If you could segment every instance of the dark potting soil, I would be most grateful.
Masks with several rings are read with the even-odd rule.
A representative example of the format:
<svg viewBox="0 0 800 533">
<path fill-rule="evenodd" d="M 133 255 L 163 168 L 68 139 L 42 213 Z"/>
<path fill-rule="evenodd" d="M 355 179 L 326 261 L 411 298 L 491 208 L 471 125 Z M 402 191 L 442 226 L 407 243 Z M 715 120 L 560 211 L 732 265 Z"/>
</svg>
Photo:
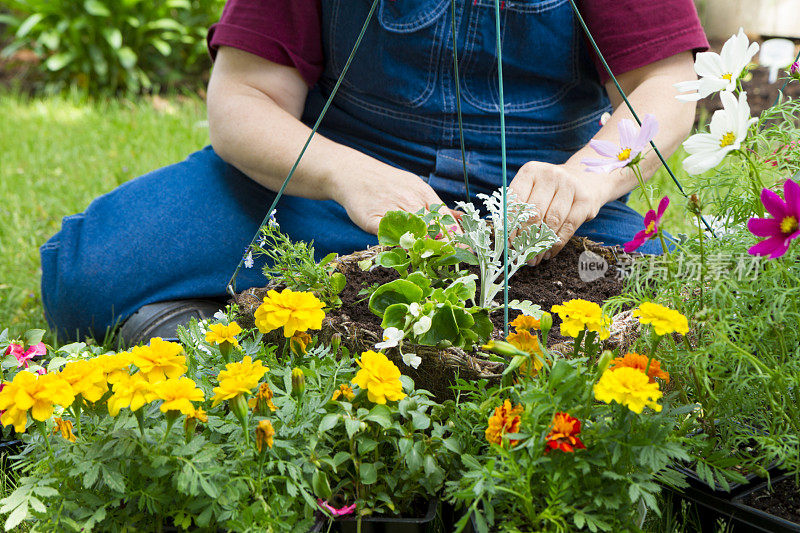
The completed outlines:
<svg viewBox="0 0 800 533">
<path fill-rule="evenodd" d="M 612 263 L 602 278 L 586 283 L 579 276 L 579 257 L 585 248 L 581 241 L 573 239 L 557 256 L 534 267 L 524 266 L 509 280 L 509 300 L 529 300 L 548 312 L 555 305 L 571 299 L 582 298 L 602 305 L 605 300 L 621 293 L 624 284 Z M 396 270 L 377 267 L 369 271 L 362 271 L 356 264 L 350 263 L 343 271 L 347 279 L 347 284 L 340 295 L 343 305 L 329 312 L 330 317 L 346 318 L 381 337 L 382 331 L 380 318 L 368 309 L 368 294 L 364 289 L 382 284 L 397 278 Z M 503 314 L 501 309 L 491 315 L 495 327 L 494 338 L 502 338 Z M 554 314 L 554 324 L 550 334 L 551 344 L 565 340 L 559 334 L 559 318 Z M 509 322 L 521 313 L 514 310 L 509 310 Z M 502 302 L 502 291 L 498 295 L 497 300 Z"/>
<path fill-rule="evenodd" d="M 742 499 L 742 503 L 757 509 L 792 522 L 800 524 L 800 488 L 795 483 L 794 477 L 791 477 L 772 484 L 772 491 L 765 487 L 748 495 Z"/>
</svg>

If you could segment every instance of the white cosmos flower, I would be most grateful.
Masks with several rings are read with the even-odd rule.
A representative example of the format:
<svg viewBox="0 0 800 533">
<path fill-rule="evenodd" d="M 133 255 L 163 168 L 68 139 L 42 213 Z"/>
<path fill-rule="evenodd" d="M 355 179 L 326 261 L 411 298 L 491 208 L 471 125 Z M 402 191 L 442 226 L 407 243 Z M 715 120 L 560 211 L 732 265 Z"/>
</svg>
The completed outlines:
<svg viewBox="0 0 800 533">
<path fill-rule="evenodd" d="M 403 361 L 406 365 L 410 366 L 415 369 L 420 365 L 422 361 L 421 357 L 417 356 L 416 354 L 410 353 L 403 353 L 402 356 Z"/>
<path fill-rule="evenodd" d="M 375 343 L 375 348 L 379 349 L 384 349 L 394 347 L 396 347 L 404 337 L 404 332 L 396 327 L 389 327 L 384 330 L 383 335 L 383 342 Z"/>
<path fill-rule="evenodd" d="M 694 69 L 701 79 L 694 81 L 681 82 L 674 85 L 681 93 L 689 93 L 676 96 L 677 99 L 684 101 L 697 101 L 719 91 L 733 92 L 737 86 L 737 81 L 744 69 L 750 62 L 759 49 L 758 43 L 750 43 L 741 27 L 738 34 L 731 37 L 723 46 L 720 54 L 712 52 L 702 52 L 697 54 Z"/>
<path fill-rule="evenodd" d="M 682 144 L 690 155 L 683 162 L 684 169 L 690 174 L 700 174 L 718 165 L 729 152 L 740 149 L 742 143 L 745 139 L 750 125 L 758 120 L 750 117 L 750 108 L 746 99 L 746 91 L 740 94 L 738 100 L 730 93 L 724 92 L 720 94 L 724 109 L 715 112 L 709 126 L 709 133 L 699 133 L 691 136 Z"/>
<path fill-rule="evenodd" d="M 413 332 L 417 337 L 425 333 L 430 329 L 432 320 L 429 316 L 425 315 L 420 317 L 417 322 L 413 326 Z"/>
</svg>

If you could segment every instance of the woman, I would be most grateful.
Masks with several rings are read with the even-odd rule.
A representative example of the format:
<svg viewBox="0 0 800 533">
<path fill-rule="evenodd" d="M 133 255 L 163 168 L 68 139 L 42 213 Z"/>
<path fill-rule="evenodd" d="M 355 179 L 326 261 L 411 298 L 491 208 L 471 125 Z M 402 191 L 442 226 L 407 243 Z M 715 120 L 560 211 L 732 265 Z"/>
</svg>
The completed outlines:
<svg viewBox="0 0 800 533">
<path fill-rule="evenodd" d="M 230 276 L 296 158 L 346 62 L 371 7 L 368 0 L 229 0 L 220 22 L 210 30 L 209 45 L 216 62 L 207 93 L 211 146 L 190 156 L 186 161 L 142 176 L 95 200 L 84 213 L 65 218 L 61 231 L 42 247 L 42 294 L 48 320 L 61 338 L 102 335 L 110 326 L 131 316 L 121 331 L 128 344 L 174 333 L 176 324 L 218 309 Z M 453 52 L 453 22 L 457 46 L 467 170 L 472 195 L 491 192 L 501 184 L 499 107 L 494 0 L 457 0 L 453 20 L 450 0 L 380 0 L 335 99 L 278 206 L 277 218 L 282 230 L 296 240 L 314 241 L 317 254 L 345 253 L 374 244 L 379 218 L 390 209 L 413 210 L 464 199 Z M 638 183 L 627 168 L 604 174 L 586 174 L 579 161 L 594 154 L 587 144 L 591 139 L 618 141 L 617 124 L 630 114 L 589 48 L 567 0 L 502 1 L 504 95 L 510 187 L 521 199 L 533 203 L 563 242 L 542 259 L 555 254 L 574 233 L 608 244 L 622 244 L 641 228 L 642 218 L 621 201 Z M 579 8 L 639 116 L 652 112 L 661 124 L 655 142 L 670 154 L 691 128 L 695 108 L 674 99 L 673 83 L 694 79 L 692 53 L 708 46 L 691 0 L 583 0 Z M 239 290 L 265 282 L 258 268 L 243 271 L 238 280 Z M 659 163 L 652 153 L 641 162 L 645 178 L 653 174 Z M 601 128 L 600 117 L 612 111 L 611 119 Z"/>
</svg>

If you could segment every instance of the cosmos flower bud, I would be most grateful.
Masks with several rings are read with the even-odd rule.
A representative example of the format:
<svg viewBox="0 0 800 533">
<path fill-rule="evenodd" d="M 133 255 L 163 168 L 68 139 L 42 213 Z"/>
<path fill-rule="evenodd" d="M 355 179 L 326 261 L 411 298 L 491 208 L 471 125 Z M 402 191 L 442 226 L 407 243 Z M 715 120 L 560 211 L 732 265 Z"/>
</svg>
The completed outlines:
<svg viewBox="0 0 800 533">
<path fill-rule="evenodd" d="M 796 61 L 790 66 L 789 73 L 790 77 L 791 77 L 796 80 L 800 81 L 800 62 Z"/>
</svg>

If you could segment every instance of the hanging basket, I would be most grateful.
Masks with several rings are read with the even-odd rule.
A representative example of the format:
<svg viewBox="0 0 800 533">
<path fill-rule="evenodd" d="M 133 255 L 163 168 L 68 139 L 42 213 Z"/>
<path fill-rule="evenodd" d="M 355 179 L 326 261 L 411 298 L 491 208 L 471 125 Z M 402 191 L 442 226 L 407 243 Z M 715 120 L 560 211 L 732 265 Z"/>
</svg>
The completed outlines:
<svg viewBox="0 0 800 533">
<path fill-rule="evenodd" d="M 405 353 L 413 353 L 421 357 L 422 362 L 416 370 L 404 364 L 399 350 L 392 348 L 385 351 L 388 358 L 397 364 L 403 373 L 413 379 L 417 388 L 431 391 L 439 402 L 454 397 L 450 387 L 458 378 L 470 381 L 485 379 L 498 383 L 506 364 L 490 360 L 491 355 L 480 350 L 469 352 L 456 347 L 440 348 L 406 343 L 403 348 Z M 367 325 L 340 311 L 335 311 L 327 314 L 317 335 L 319 343 L 329 345 L 335 333 L 341 337 L 341 344 L 356 356 L 365 350 L 375 350 L 374 345 L 382 340 L 382 330 L 375 323 Z M 269 290 L 282 290 L 282 284 L 273 283 L 265 287 L 248 289 L 238 294 L 235 299 L 240 314 L 236 321 L 244 327 L 254 327 L 254 314 Z M 613 316 L 611 328 L 611 336 L 605 343 L 608 348 L 619 348 L 623 350 L 636 339 L 638 323 L 628 310 Z M 348 279 L 364 273 L 357 263 L 373 258 L 387 247 L 377 246 L 337 258 L 334 262 L 336 270 L 344 274 Z M 604 247 L 587 239 L 573 237 L 570 246 L 593 252 L 607 261 L 612 269 L 617 267 L 621 251 L 617 248 Z M 571 340 L 558 339 L 557 316 L 556 323 L 550 333 L 553 341 L 549 348 L 566 356 L 572 352 Z M 281 348 L 286 341 L 280 330 L 275 330 L 264 335 L 264 341 L 275 344 Z M 502 332 L 497 327 L 493 338 L 502 338 Z M 367 306 L 367 296 L 362 296 L 365 310 Z M 568 290 L 564 299 L 581 296 L 571 296 Z M 535 295 L 528 298 L 536 303 Z M 550 284 L 561 282 L 550 280 Z M 512 285 L 516 277 L 510 280 Z"/>
</svg>

